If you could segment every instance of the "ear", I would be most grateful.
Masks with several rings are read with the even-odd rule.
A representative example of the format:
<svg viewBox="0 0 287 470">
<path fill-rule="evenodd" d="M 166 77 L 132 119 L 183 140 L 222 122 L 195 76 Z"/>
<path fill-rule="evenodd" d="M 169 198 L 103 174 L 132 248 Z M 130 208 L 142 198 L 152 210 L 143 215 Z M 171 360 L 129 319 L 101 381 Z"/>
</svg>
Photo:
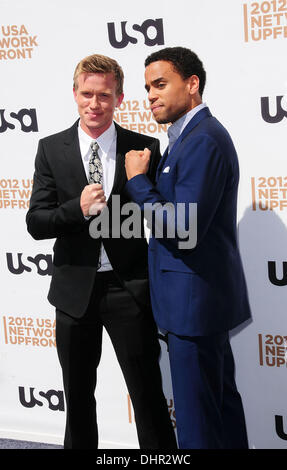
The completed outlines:
<svg viewBox="0 0 287 470">
<path fill-rule="evenodd" d="M 120 94 L 117 98 L 117 102 L 116 107 L 119 107 L 120 106 L 122 102 L 124 97 L 124 93 Z"/>
<path fill-rule="evenodd" d="M 73 93 L 75 101 L 76 101 L 77 95 L 77 93 L 74 86 L 73 88 Z"/>
<path fill-rule="evenodd" d="M 189 93 L 192 95 L 196 94 L 199 90 L 199 77 L 196 75 L 192 75 L 192 76 L 188 78 L 189 84 Z"/>
</svg>

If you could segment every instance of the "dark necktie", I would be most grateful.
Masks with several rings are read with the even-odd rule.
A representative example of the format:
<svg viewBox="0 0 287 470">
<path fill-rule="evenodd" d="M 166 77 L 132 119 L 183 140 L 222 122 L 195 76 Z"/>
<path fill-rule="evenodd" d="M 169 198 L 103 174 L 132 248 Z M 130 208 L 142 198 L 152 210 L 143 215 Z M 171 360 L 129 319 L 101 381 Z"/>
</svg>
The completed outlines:
<svg viewBox="0 0 287 470">
<path fill-rule="evenodd" d="M 103 183 L 103 171 L 102 164 L 100 158 L 98 154 L 99 145 L 96 141 L 92 141 L 91 145 L 90 146 L 92 153 L 89 162 L 89 184 L 97 183 L 102 185 Z M 101 254 L 99 257 L 98 263 L 97 270 L 99 270 L 101 266 Z M 102 250 L 102 245 L 101 248 Z"/>
<path fill-rule="evenodd" d="M 102 164 L 100 158 L 98 154 L 99 145 L 96 141 L 92 141 L 91 146 L 92 154 L 90 158 L 89 165 L 89 184 L 97 183 L 102 185 L 103 183 L 103 171 Z"/>
</svg>

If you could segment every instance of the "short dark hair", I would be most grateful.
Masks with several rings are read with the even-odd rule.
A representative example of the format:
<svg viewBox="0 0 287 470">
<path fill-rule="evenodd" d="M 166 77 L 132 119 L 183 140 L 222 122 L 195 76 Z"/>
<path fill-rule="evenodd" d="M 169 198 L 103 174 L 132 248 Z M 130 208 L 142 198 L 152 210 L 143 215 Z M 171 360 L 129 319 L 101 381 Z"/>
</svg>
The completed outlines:
<svg viewBox="0 0 287 470">
<path fill-rule="evenodd" d="M 160 61 L 167 61 L 172 63 L 176 71 L 180 74 L 183 79 L 187 79 L 189 77 L 193 75 L 197 75 L 199 79 L 199 92 L 201 96 L 202 96 L 206 81 L 206 73 L 204 69 L 203 64 L 196 54 L 189 49 L 182 47 L 168 47 L 153 53 L 146 58 L 145 63 L 145 67 L 146 67 L 153 62 Z"/>
</svg>

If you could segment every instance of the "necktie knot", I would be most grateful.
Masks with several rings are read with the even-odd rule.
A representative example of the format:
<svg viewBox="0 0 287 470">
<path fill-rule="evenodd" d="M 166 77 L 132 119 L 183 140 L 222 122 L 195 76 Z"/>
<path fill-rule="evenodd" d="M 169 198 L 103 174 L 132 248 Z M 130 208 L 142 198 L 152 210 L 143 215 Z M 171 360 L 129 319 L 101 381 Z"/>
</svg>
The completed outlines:
<svg viewBox="0 0 287 470">
<path fill-rule="evenodd" d="M 99 147 L 98 143 L 96 141 L 92 141 L 90 146 L 93 153 L 96 153 L 98 151 Z"/>
</svg>

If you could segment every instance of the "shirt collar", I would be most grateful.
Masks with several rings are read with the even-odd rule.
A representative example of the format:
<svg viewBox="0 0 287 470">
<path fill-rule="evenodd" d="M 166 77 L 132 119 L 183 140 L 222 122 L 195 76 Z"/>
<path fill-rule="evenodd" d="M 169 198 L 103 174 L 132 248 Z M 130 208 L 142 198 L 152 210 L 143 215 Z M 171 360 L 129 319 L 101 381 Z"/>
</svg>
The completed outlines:
<svg viewBox="0 0 287 470">
<path fill-rule="evenodd" d="M 175 142 L 191 119 L 194 117 L 197 112 L 206 107 L 207 107 L 206 103 L 201 103 L 201 104 L 195 107 L 191 110 L 181 117 L 171 125 L 168 129 L 169 147 L 169 151 L 170 151 Z"/>
<path fill-rule="evenodd" d="M 84 155 L 86 155 L 90 152 L 90 148 L 91 142 L 96 140 L 99 146 L 101 151 L 105 154 L 107 154 L 110 148 L 110 147 L 116 136 L 116 130 L 114 122 L 112 122 L 109 128 L 104 132 L 96 139 L 94 139 L 87 134 L 82 128 L 79 120 L 78 131 L 79 139 L 80 143 L 80 147 Z"/>
</svg>

